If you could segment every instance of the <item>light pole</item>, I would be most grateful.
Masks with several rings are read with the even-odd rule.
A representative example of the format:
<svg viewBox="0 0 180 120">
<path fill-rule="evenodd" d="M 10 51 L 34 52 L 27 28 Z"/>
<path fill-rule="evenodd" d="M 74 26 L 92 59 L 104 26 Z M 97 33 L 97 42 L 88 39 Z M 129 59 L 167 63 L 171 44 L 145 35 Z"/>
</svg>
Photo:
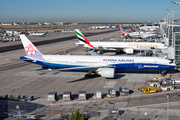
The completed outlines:
<svg viewBox="0 0 180 120">
<path fill-rule="evenodd" d="M 173 15 L 174 11 L 172 10 L 167 9 L 168 12 L 169 10 L 172 14 L 172 39 L 173 45 L 172 43 L 173 47 L 175 46 L 175 42 L 173 38 Z"/>
<path fill-rule="evenodd" d="M 169 39 L 169 34 L 170 22 L 170 17 L 168 23 L 169 24 L 168 29 L 168 41 Z M 170 16 L 172 14 L 169 13 L 165 13 Z"/>
<path fill-rule="evenodd" d="M 166 21 L 168 27 L 168 15 L 165 15 L 165 17 L 167 18 Z"/>
<path fill-rule="evenodd" d="M 169 120 L 169 100 L 170 96 L 171 95 L 167 94 L 167 120 Z"/>
</svg>

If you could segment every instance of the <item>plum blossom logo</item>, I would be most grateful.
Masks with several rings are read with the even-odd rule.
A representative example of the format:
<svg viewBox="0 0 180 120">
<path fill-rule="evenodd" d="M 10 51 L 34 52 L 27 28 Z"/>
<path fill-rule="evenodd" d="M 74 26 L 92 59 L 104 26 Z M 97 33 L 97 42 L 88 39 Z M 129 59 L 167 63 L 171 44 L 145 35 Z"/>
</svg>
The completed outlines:
<svg viewBox="0 0 180 120">
<path fill-rule="evenodd" d="M 27 54 L 32 55 L 36 53 L 36 47 L 30 43 L 30 44 L 27 45 L 29 46 L 25 46 L 25 50 Z"/>
</svg>

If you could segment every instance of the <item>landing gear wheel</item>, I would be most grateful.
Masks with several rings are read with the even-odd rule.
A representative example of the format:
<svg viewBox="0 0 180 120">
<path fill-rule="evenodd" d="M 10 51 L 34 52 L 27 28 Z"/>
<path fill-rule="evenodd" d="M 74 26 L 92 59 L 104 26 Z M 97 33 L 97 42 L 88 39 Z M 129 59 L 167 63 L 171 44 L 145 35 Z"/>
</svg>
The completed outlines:
<svg viewBox="0 0 180 120">
<path fill-rule="evenodd" d="M 85 78 L 88 78 L 89 76 L 89 74 L 87 74 L 86 73 Z"/>
<path fill-rule="evenodd" d="M 97 74 L 93 74 L 92 77 L 94 78 L 96 75 Z"/>
<path fill-rule="evenodd" d="M 92 78 L 96 77 L 96 74 L 87 74 L 86 73 L 85 78 Z"/>
</svg>

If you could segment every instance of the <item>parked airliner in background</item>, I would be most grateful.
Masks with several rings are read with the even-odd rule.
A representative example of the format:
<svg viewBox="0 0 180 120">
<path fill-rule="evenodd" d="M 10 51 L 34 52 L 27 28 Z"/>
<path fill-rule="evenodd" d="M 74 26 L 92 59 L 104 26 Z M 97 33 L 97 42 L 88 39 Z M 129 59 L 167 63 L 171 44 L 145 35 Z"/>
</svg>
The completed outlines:
<svg viewBox="0 0 180 120">
<path fill-rule="evenodd" d="M 116 28 L 120 25 L 109 25 L 108 27 L 107 23 L 105 26 L 95 26 L 90 28 L 97 29 L 105 29 L 112 28 Z"/>
<path fill-rule="evenodd" d="M 43 33 L 39 33 L 35 32 L 36 33 L 29 33 L 29 35 L 34 36 L 45 36 L 48 32 Z"/>
<path fill-rule="evenodd" d="M 153 31 L 159 28 L 159 26 L 139 26 L 139 29 L 142 30 L 149 31 Z"/>
<path fill-rule="evenodd" d="M 9 36 L 20 35 L 21 32 L 15 31 L 6 31 L 3 27 L 4 34 L 7 34 Z"/>
<path fill-rule="evenodd" d="M 150 32 L 139 32 L 141 33 L 151 33 L 155 34 L 156 33 L 152 31 Z M 132 32 L 136 32 L 132 27 L 130 27 Z M 137 32 L 137 33 L 138 33 L 138 32 Z"/>
<path fill-rule="evenodd" d="M 111 25 L 111 28 L 118 28 L 120 26 L 118 25 Z"/>
<path fill-rule="evenodd" d="M 173 63 L 169 60 L 163 58 L 153 57 L 138 57 L 118 56 L 96 56 L 76 55 L 43 55 L 30 41 L 25 35 L 20 35 L 21 40 L 25 50 L 25 52 L 27 56 L 20 57 L 20 60 L 22 60 L 30 62 L 41 65 L 44 68 L 48 68 L 55 69 L 51 71 L 58 71 L 85 70 L 89 72 L 89 74 L 86 74 L 85 77 L 92 77 L 96 74 L 102 75 L 101 76 L 101 77 L 110 78 L 114 78 L 115 76 L 115 70 L 119 69 L 122 70 L 126 69 L 133 70 L 164 70 L 169 69 L 175 67 L 175 64 Z"/>
<path fill-rule="evenodd" d="M 133 38 L 133 37 L 136 38 L 147 38 L 158 37 L 158 35 L 154 33 L 138 32 L 127 33 L 120 25 L 121 34 L 122 33 L 124 35 L 126 35 Z"/>
<path fill-rule="evenodd" d="M 104 29 L 111 28 L 111 24 L 109 27 L 107 24 L 104 26 L 94 26 L 90 28 L 97 29 Z"/>
<path fill-rule="evenodd" d="M 90 48 L 101 50 L 117 50 L 119 53 L 121 50 L 127 53 L 128 54 L 133 54 L 134 50 L 145 50 L 153 48 L 166 49 L 167 49 L 167 46 L 161 43 L 144 42 L 89 42 L 89 41 L 78 29 L 74 30 L 76 31 L 77 36 L 79 40 L 79 42 L 74 44 L 85 47 Z"/>
</svg>

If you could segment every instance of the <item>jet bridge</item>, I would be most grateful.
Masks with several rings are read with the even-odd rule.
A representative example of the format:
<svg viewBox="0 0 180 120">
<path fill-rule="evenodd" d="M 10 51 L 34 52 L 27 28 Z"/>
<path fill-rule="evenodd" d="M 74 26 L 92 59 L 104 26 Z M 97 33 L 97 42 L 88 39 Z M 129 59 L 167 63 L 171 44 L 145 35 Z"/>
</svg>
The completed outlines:
<svg viewBox="0 0 180 120">
<path fill-rule="evenodd" d="M 150 56 L 154 55 L 158 57 L 162 57 L 165 58 L 165 57 L 161 51 L 160 49 L 148 49 L 150 50 L 146 50 L 139 55 L 140 56 Z"/>
<path fill-rule="evenodd" d="M 163 55 L 161 50 L 159 49 L 154 49 L 153 53 L 158 57 L 166 58 L 165 57 L 164 55 Z"/>
<path fill-rule="evenodd" d="M 143 56 L 145 57 L 146 56 L 152 56 L 153 55 L 153 51 L 151 49 L 147 49 L 149 50 L 146 50 L 139 55 L 140 56 L 144 57 Z"/>
</svg>

